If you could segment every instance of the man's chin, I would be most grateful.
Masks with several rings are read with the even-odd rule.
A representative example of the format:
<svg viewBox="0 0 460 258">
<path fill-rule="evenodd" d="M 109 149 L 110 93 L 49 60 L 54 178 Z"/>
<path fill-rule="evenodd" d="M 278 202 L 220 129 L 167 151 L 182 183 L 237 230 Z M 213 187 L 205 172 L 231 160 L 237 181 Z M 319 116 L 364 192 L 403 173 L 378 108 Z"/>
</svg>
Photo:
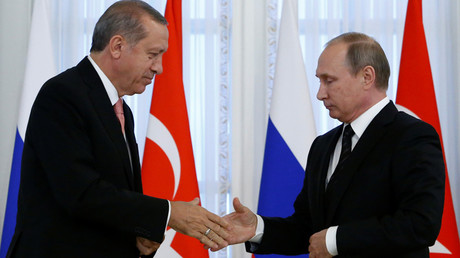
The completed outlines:
<svg viewBox="0 0 460 258">
<path fill-rule="evenodd" d="M 343 120 L 343 116 L 340 116 L 342 115 L 336 113 L 332 111 L 329 111 L 329 115 L 331 118 L 339 120 L 340 122 L 344 122 Z"/>
<path fill-rule="evenodd" d="M 336 113 L 334 111 L 330 110 L 329 111 L 329 116 L 334 119 L 338 119 L 338 117 Z"/>
<path fill-rule="evenodd" d="M 134 90 L 136 91 L 130 92 L 124 95 L 132 96 L 137 94 L 141 94 L 145 91 L 146 87 L 144 85 L 144 87 Z"/>
<path fill-rule="evenodd" d="M 137 94 L 141 94 L 145 91 L 146 87 L 145 86 L 143 88 L 139 89 L 139 91 L 135 93 Z"/>
</svg>

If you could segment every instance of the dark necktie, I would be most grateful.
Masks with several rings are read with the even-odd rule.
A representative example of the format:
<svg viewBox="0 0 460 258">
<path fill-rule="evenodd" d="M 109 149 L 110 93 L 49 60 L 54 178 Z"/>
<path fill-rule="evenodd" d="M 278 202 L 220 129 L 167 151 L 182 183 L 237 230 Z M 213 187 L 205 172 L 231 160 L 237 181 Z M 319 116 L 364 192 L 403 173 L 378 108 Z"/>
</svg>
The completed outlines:
<svg viewBox="0 0 460 258">
<path fill-rule="evenodd" d="M 342 139 L 342 147 L 340 155 L 339 161 L 335 170 L 336 171 L 338 171 L 342 166 L 344 161 L 348 158 L 351 153 L 352 142 L 352 138 L 354 134 L 354 132 L 350 124 L 345 127 Z"/>
<path fill-rule="evenodd" d="M 354 132 L 350 124 L 345 127 L 342 138 L 342 146 L 340 155 L 339 160 L 333 174 L 332 175 L 329 181 L 328 185 L 332 182 L 335 177 L 337 173 L 339 173 L 346 159 L 350 156 L 351 152 L 352 142 L 351 140 L 354 134 Z"/>
</svg>

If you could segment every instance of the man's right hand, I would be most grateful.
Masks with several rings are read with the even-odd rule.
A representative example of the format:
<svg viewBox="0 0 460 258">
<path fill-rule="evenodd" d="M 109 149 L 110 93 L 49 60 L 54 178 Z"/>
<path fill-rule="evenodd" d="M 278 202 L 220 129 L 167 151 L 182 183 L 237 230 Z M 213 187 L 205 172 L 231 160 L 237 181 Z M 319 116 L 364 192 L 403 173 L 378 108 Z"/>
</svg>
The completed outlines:
<svg viewBox="0 0 460 258">
<path fill-rule="evenodd" d="M 243 205 L 241 203 L 238 198 L 234 198 L 233 203 L 234 209 L 235 211 L 223 217 L 231 224 L 229 234 L 227 240 L 229 244 L 234 244 L 243 243 L 254 237 L 256 232 L 257 224 L 257 216 L 250 209 Z"/>
<path fill-rule="evenodd" d="M 250 209 L 243 205 L 241 203 L 238 198 L 234 198 L 233 203 L 234 209 L 235 211 L 223 217 L 226 220 L 230 223 L 230 225 L 227 238 L 226 239 L 229 245 L 243 243 L 249 240 L 254 237 L 256 232 L 257 226 L 257 217 Z M 204 245 L 207 250 L 211 247 L 211 251 L 217 251 L 222 248 L 214 248 L 210 246 Z"/>
<path fill-rule="evenodd" d="M 195 238 L 205 245 L 217 250 L 221 249 L 228 246 L 228 242 L 223 239 L 228 239 L 229 235 L 228 232 L 230 224 L 222 218 L 214 214 L 199 206 L 199 198 L 195 198 L 192 202 L 181 202 L 179 201 L 171 202 L 171 214 L 168 226 L 181 233 Z"/>
</svg>

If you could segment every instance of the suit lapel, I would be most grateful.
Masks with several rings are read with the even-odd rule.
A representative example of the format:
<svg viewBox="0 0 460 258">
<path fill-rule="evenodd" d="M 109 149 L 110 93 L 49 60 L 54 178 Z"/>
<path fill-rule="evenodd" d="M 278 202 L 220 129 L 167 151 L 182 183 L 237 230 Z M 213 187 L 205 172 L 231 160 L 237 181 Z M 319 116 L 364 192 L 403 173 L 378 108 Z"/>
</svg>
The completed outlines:
<svg viewBox="0 0 460 258">
<path fill-rule="evenodd" d="M 362 135 L 349 157 L 344 163 L 341 171 L 334 176 L 337 181 L 334 185 L 333 189 L 329 189 L 327 192 L 328 203 L 326 203 L 326 225 L 330 225 L 333 219 L 336 210 L 342 197 L 343 197 L 351 182 L 355 173 L 366 159 L 366 157 L 376 146 L 385 133 L 386 129 L 386 125 L 392 122 L 397 112 L 396 106 L 391 102 L 383 108 L 371 122 Z"/>
<path fill-rule="evenodd" d="M 311 191 L 309 195 L 315 197 L 312 201 L 311 209 L 312 211 L 312 220 L 317 222 L 319 226 L 318 230 L 319 229 L 323 229 L 325 226 L 325 220 L 326 216 L 325 211 L 325 182 L 331 157 L 341 133 L 343 126 L 338 126 L 330 132 L 330 136 L 323 136 L 324 141 L 318 142 L 318 146 L 319 150 L 313 151 L 319 155 L 313 158 L 314 166 L 319 166 L 314 168 L 309 171 L 311 174 L 310 178 L 309 178 L 311 182 L 310 187 Z"/>
<path fill-rule="evenodd" d="M 97 73 L 88 58 L 84 58 L 77 66 L 83 79 L 91 90 L 89 96 L 90 99 L 94 106 L 94 110 L 98 115 L 107 133 L 114 144 L 119 155 L 119 159 L 122 160 L 125 173 L 130 186 L 134 188 L 133 178 L 131 168 L 128 151 L 124 137 L 120 128 L 120 124 L 116 116 L 106 91 Z"/>
<path fill-rule="evenodd" d="M 134 132 L 134 121 L 131 110 L 125 102 L 124 103 L 123 108 L 124 106 L 125 122 L 125 129 L 126 137 L 129 147 L 131 154 L 132 171 L 134 179 L 134 189 L 138 192 L 142 192 L 141 173 L 140 174 L 141 169 L 140 166 L 138 148 Z"/>
</svg>

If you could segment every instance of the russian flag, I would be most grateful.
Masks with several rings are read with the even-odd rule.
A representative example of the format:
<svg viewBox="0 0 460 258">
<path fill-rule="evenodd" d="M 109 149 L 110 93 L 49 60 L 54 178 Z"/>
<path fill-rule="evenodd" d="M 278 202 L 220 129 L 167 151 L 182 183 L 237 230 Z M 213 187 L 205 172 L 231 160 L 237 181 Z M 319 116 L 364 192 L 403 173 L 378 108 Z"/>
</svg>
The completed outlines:
<svg viewBox="0 0 460 258">
<path fill-rule="evenodd" d="M 313 141 L 316 136 L 316 131 L 310 96 L 298 31 L 298 13 L 297 0 L 285 0 L 283 6 L 279 32 L 279 37 L 274 80 L 268 124 L 258 207 L 258 214 L 265 216 L 286 217 L 294 212 L 293 204 L 302 187 L 303 183 L 308 152 Z M 271 255 L 268 257 L 284 257 L 277 255 Z"/>
<path fill-rule="evenodd" d="M 18 193 L 19 188 L 21 164 L 25 133 L 32 105 L 39 90 L 46 80 L 57 74 L 54 57 L 51 37 L 50 22 L 50 6 L 47 0 L 36 0 L 33 7 L 33 12 L 32 16 L 25 75 L 19 111 L 16 138 L 15 143 L 10 177 L 8 190 L 8 194 L 4 219 L 0 251 L 0 257 L 5 257 L 15 229 L 16 221 Z"/>
</svg>

